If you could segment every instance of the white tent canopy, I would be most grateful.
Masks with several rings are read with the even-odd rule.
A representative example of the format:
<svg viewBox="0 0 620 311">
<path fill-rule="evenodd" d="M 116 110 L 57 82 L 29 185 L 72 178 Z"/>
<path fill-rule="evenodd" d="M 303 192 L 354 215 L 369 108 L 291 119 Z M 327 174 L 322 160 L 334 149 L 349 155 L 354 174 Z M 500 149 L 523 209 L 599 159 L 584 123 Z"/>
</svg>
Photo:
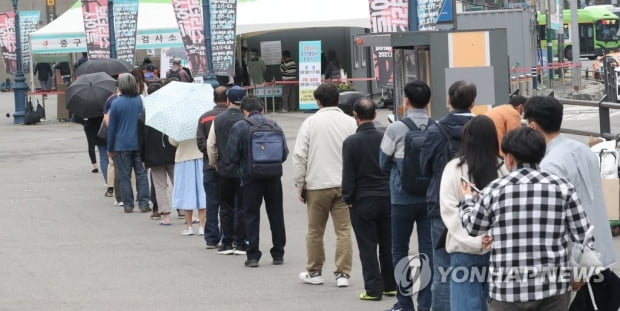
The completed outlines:
<svg viewBox="0 0 620 311">
<path fill-rule="evenodd" d="M 237 2 L 237 35 L 243 35 L 248 36 L 254 33 L 291 29 L 327 27 L 353 27 L 370 28 L 370 22 L 368 2 L 357 0 L 246 0 Z M 172 7 L 171 0 L 140 0 L 138 15 L 137 49 L 145 49 L 183 46 Z M 81 7 L 78 1 L 73 7 L 46 26 L 36 31 L 31 34 L 32 54 L 64 53 L 81 52 L 86 51 L 86 46 Z"/>
</svg>

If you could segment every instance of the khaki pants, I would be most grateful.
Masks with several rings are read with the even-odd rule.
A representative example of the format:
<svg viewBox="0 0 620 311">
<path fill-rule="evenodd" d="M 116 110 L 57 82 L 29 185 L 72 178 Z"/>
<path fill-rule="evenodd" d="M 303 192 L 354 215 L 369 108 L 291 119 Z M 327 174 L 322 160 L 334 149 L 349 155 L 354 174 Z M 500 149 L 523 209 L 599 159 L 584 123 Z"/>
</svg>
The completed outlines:
<svg viewBox="0 0 620 311">
<path fill-rule="evenodd" d="M 168 196 L 168 179 L 172 185 L 173 184 L 174 178 L 174 164 L 168 164 L 170 165 L 165 165 L 151 168 L 151 175 L 158 207 L 158 212 L 162 214 L 165 213 L 170 213 L 171 207 L 170 200 Z"/>
<path fill-rule="evenodd" d="M 336 243 L 335 261 L 336 267 L 335 274 L 343 273 L 349 275 L 351 274 L 352 260 L 352 255 L 351 226 L 348 207 L 342 200 L 341 191 L 341 187 L 317 190 L 307 190 L 308 231 L 306 239 L 307 251 L 307 264 L 306 269 L 309 273 L 322 272 L 324 261 L 325 263 L 325 252 L 323 242 L 325 228 L 330 212 L 331 214 L 335 233 L 337 238 Z"/>
</svg>

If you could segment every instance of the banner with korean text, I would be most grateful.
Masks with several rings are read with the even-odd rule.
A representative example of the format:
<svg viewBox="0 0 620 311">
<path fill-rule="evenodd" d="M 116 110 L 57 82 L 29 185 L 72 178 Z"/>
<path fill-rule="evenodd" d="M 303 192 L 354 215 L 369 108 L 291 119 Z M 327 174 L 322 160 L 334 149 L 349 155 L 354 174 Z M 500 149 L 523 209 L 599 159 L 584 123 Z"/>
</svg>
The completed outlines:
<svg viewBox="0 0 620 311">
<path fill-rule="evenodd" d="M 217 75 L 230 76 L 235 76 L 235 71 L 234 63 L 235 59 L 235 41 L 236 19 L 236 0 L 210 0 L 212 53 L 213 73 Z"/>
<path fill-rule="evenodd" d="M 136 40 L 137 34 L 138 11 L 139 5 L 139 0 L 115 0 L 113 8 L 114 14 L 114 23 L 115 39 L 117 58 L 125 61 L 133 65 L 135 61 Z"/>
<path fill-rule="evenodd" d="M 313 94 L 313 93 L 321 83 L 321 41 L 299 41 L 299 110 L 319 109 Z"/>
<path fill-rule="evenodd" d="M 371 23 L 371 33 L 403 32 L 408 30 L 408 0 L 369 0 L 369 4 Z M 392 51 L 392 47 L 373 47 L 373 53 L 374 73 L 377 80 L 378 87 L 384 87 L 389 84 L 393 83 L 393 74 Z"/>
<path fill-rule="evenodd" d="M 36 30 L 39 22 L 40 16 L 40 11 L 37 10 L 33 11 L 19 11 L 20 27 L 20 35 L 22 47 L 22 60 L 23 68 L 29 68 L 31 59 L 30 37 L 30 33 Z"/>
<path fill-rule="evenodd" d="M 172 0 L 173 7 L 180 34 L 182 40 L 186 51 L 188 63 L 193 76 L 202 76 L 207 73 L 206 56 L 206 52 L 203 22 L 202 12 L 200 0 Z"/>
<path fill-rule="evenodd" d="M 89 59 L 101 59 L 110 58 L 110 42 L 108 16 L 108 0 L 81 0 L 85 35 L 88 54 Z"/>
<path fill-rule="evenodd" d="M 11 74 L 16 74 L 17 70 L 16 51 L 15 17 L 14 12 L 4 12 L 0 13 L 0 49 L 2 53 L 3 62 L 6 73 Z"/>
</svg>

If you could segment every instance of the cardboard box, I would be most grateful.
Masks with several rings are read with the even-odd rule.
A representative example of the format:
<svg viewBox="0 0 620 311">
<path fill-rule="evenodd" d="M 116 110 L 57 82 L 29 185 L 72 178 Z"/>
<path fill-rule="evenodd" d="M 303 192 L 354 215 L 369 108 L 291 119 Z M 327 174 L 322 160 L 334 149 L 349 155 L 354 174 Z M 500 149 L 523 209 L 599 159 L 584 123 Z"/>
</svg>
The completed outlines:
<svg viewBox="0 0 620 311">
<path fill-rule="evenodd" d="M 620 220 L 620 179 L 602 179 L 602 186 L 608 214 L 609 220 Z"/>
</svg>

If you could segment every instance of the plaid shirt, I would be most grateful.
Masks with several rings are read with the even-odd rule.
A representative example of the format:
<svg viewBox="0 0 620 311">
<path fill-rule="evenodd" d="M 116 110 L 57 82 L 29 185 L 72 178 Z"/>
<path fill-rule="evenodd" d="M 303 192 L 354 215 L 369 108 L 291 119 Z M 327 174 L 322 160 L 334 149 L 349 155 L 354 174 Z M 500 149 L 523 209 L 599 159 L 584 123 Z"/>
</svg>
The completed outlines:
<svg viewBox="0 0 620 311">
<path fill-rule="evenodd" d="M 582 243 L 589 224 L 573 185 L 564 179 L 548 173 L 539 171 L 537 166 L 522 164 L 507 175 L 492 182 L 483 190 L 478 201 L 468 195 L 460 204 L 460 215 L 463 225 L 471 235 L 477 236 L 489 231 L 493 241 L 490 262 L 490 297 L 501 302 L 524 302 L 538 300 L 566 293 L 569 289 L 571 276 L 554 279 L 545 273 L 560 272 L 565 274 L 568 267 L 568 241 Z"/>
</svg>

